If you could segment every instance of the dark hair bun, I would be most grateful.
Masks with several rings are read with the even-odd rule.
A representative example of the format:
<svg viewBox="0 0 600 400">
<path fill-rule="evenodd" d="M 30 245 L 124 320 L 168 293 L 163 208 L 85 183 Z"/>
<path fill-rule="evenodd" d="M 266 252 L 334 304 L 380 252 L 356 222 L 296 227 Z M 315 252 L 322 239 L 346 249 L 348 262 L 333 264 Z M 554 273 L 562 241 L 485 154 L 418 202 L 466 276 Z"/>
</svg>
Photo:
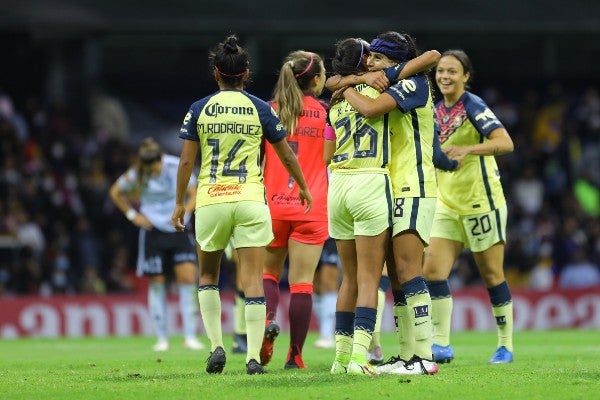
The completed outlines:
<svg viewBox="0 0 600 400">
<path fill-rule="evenodd" d="M 230 35 L 232 36 L 227 37 L 223 44 L 224 48 L 227 52 L 235 54 L 239 52 L 238 39 L 235 35 Z"/>
</svg>

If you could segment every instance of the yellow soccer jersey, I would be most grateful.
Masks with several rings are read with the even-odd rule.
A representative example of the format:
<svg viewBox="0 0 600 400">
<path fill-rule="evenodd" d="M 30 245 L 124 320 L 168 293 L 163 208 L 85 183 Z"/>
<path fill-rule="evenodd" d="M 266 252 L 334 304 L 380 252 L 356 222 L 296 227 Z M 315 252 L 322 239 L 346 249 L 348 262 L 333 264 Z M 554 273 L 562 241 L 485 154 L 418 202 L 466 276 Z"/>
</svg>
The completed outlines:
<svg viewBox="0 0 600 400">
<path fill-rule="evenodd" d="M 504 205 L 505 201 L 497 164 L 493 156 L 485 156 L 469 155 L 463 159 L 461 168 L 453 172 L 438 171 L 438 198 L 448 207 L 457 213 L 463 215 L 479 214 L 488 212 Z M 481 143 L 487 139 L 487 135 L 494 129 L 504 127 L 480 97 L 466 91 L 453 106 L 449 108 L 444 105 L 443 100 L 436 104 L 436 119 L 441 129 L 439 138 L 443 148 L 449 145 L 463 146 Z"/>
<path fill-rule="evenodd" d="M 397 104 L 397 109 L 389 113 L 395 123 L 391 124 L 391 149 L 390 174 L 395 198 L 406 197 L 436 197 L 437 187 L 433 157 L 434 119 L 433 104 L 428 80 L 423 76 L 414 76 L 398 82 L 385 91 L 393 97 Z"/>
<path fill-rule="evenodd" d="M 343 100 L 333 105 L 329 112 L 329 120 L 336 133 L 336 149 L 329 167 L 332 173 L 387 173 L 389 158 L 389 114 L 374 118 L 367 118 L 357 112 L 347 101 Z M 373 98 L 379 97 L 379 92 L 370 86 L 363 84 L 357 86 L 356 90 L 363 95 Z"/>
<path fill-rule="evenodd" d="M 193 103 L 185 118 L 179 134 L 180 139 L 200 141 L 200 170 L 198 178 L 197 206 L 219 203 L 247 200 L 265 202 L 265 191 L 260 163 L 260 148 L 263 135 L 272 144 L 286 138 L 286 132 L 276 114 L 269 104 L 242 90 L 222 90 Z"/>
</svg>

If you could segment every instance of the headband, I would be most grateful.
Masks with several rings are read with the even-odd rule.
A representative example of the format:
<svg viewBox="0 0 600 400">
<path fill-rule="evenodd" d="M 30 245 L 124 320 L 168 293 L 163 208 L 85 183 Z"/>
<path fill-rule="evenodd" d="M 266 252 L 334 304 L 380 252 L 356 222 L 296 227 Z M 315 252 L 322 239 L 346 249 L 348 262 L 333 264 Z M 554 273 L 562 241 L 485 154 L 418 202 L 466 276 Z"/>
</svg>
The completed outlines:
<svg viewBox="0 0 600 400">
<path fill-rule="evenodd" d="M 373 39 L 370 45 L 370 52 L 376 52 L 381 53 L 385 55 L 389 58 L 393 60 L 403 61 L 407 59 L 410 54 L 408 50 L 401 49 L 399 44 L 394 43 L 390 42 L 377 38 Z"/>
<path fill-rule="evenodd" d="M 218 67 L 214 66 L 214 69 L 221 75 L 229 77 L 239 77 L 243 75 L 246 71 L 245 70 L 240 73 L 236 74 L 228 74 L 223 72 L 218 69 Z"/>
<path fill-rule="evenodd" d="M 314 54 L 312 53 L 310 53 L 310 60 L 307 66 L 303 71 L 299 73 L 294 75 L 295 78 L 297 78 L 305 74 L 311 67 L 313 63 L 314 59 Z"/>
<path fill-rule="evenodd" d="M 153 152 L 150 153 L 139 157 L 142 163 L 143 164 L 148 165 L 161 160 L 162 158 L 162 154 L 160 153 L 157 154 Z"/>
<path fill-rule="evenodd" d="M 364 53 L 364 44 L 362 40 L 357 39 L 361 46 L 360 58 L 359 56 L 358 62 L 356 66 L 357 70 L 359 68 L 362 62 L 362 60 Z"/>
</svg>

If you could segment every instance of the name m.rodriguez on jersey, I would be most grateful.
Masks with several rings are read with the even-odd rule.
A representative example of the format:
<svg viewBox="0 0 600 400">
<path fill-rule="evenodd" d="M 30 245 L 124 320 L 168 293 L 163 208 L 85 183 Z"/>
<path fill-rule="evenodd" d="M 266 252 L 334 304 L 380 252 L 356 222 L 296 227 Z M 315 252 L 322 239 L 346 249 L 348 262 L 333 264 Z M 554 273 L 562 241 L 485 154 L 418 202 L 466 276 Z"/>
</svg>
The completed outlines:
<svg viewBox="0 0 600 400">
<path fill-rule="evenodd" d="M 229 122 L 225 123 L 221 122 L 209 123 L 201 122 L 203 118 L 198 118 L 197 129 L 198 134 L 231 134 L 254 135 L 260 135 L 261 131 L 261 126 L 257 124 L 253 124 L 249 121 L 245 123 L 237 122 Z M 202 112 L 205 117 L 217 118 L 223 114 L 231 114 L 242 117 L 255 115 L 255 110 L 253 107 L 235 106 L 224 106 L 218 103 L 213 103 L 206 106 Z M 193 115 L 189 112 L 185 116 L 183 126 L 181 130 L 182 133 L 188 133 L 186 128 Z"/>
</svg>

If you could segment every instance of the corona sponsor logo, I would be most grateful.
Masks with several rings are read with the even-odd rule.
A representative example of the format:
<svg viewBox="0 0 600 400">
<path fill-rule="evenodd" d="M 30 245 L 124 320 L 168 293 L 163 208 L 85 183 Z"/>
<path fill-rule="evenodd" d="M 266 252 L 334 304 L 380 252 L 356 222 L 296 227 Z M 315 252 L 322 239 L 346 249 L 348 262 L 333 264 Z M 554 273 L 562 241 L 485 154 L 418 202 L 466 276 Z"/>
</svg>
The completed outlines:
<svg viewBox="0 0 600 400">
<path fill-rule="evenodd" d="M 302 113 L 301 111 L 300 116 L 311 118 L 320 118 L 320 114 L 319 110 L 302 110 Z"/>
<path fill-rule="evenodd" d="M 245 115 L 254 115 L 255 110 L 253 107 L 233 106 L 222 105 L 218 103 L 212 103 L 207 106 L 205 110 L 205 115 L 212 117 L 217 117 L 222 114 Z"/>
</svg>

